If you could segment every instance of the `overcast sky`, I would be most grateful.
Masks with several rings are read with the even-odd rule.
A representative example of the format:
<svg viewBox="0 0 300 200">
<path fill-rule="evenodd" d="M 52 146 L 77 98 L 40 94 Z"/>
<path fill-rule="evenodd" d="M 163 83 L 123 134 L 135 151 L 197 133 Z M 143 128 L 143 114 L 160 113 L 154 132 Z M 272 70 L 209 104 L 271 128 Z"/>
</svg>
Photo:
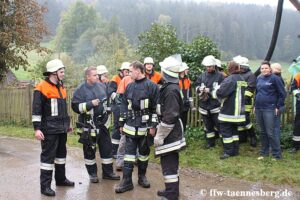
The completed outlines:
<svg viewBox="0 0 300 200">
<path fill-rule="evenodd" d="M 206 2 L 204 1 L 213 2 L 231 3 L 254 4 L 263 5 L 268 5 L 276 7 L 278 2 L 278 0 L 194 0 L 192 1 L 201 2 Z M 289 0 L 285 0 L 284 3 L 284 8 L 286 8 L 296 10 L 294 6 L 293 6 Z"/>
</svg>

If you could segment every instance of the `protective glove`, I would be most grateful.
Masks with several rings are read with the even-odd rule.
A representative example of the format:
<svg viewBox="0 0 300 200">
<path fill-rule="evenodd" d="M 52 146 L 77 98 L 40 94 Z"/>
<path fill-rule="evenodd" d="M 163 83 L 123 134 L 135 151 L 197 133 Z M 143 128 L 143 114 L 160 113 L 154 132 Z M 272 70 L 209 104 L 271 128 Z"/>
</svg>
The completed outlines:
<svg viewBox="0 0 300 200">
<path fill-rule="evenodd" d="M 157 127 L 157 132 L 155 137 L 154 138 L 154 145 L 155 147 L 163 145 L 164 141 L 164 140 L 170 133 L 173 129 L 173 127 L 168 127 L 164 126 L 160 123 Z"/>
</svg>

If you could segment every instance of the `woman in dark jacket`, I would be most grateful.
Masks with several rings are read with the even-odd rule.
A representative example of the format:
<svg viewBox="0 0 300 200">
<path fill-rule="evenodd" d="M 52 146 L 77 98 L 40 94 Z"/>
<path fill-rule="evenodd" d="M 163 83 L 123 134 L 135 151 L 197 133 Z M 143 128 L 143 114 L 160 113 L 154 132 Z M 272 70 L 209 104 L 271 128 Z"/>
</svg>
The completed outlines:
<svg viewBox="0 0 300 200">
<path fill-rule="evenodd" d="M 272 73 L 271 67 L 269 61 L 264 61 L 261 65 L 261 75 L 257 79 L 257 84 L 255 102 L 255 109 L 256 119 L 261 129 L 261 148 L 259 160 L 263 159 L 265 157 L 269 156 L 269 152 L 270 146 L 272 150 L 272 154 L 273 158 L 277 160 L 282 158 L 280 144 L 280 138 L 279 134 L 275 129 L 278 125 L 275 124 L 279 122 L 277 119 L 279 116 L 280 108 L 284 106 L 284 100 L 286 96 L 286 92 L 282 80 L 277 76 Z"/>
</svg>

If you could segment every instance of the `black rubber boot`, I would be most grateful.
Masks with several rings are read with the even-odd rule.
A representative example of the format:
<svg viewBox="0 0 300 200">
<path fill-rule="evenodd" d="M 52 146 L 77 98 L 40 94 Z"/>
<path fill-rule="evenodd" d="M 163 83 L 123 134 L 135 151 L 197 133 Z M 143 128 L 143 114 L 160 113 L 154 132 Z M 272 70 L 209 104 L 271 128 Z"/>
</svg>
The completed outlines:
<svg viewBox="0 0 300 200">
<path fill-rule="evenodd" d="M 40 177 L 41 192 L 43 195 L 50 196 L 55 196 L 55 191 L 51 189 L 51 185 L 53 170 L 47 170 L 41 169 L 40 172 L 41 172 Z"/>
<path fill-rule="evenodd" d="M 123 178 L 119 185 L 116 186 L 115 191 L 117 193 L 124 193 L 124 192 L 132 190 L 134 187 L 132 181 L 132 169 L 125 167 L 123 169 Z"/>
<path fill-rule="evenodd" d="M 141 174 L 141 175 L 138 176 L 138 184 L 144 188 L 150 188 L 150 184 L 146 177 L 146 176 Z"/>
<path fill-rule="evenodd" d="M 103 179 L 112 180 L 120 180 L 120 176 L 114 173 L 113 170 L 113 165 L 111 164 L 102 164 L 102 177 Z"/>
<path fill-rule="evenodd" d="M 93 183 L 98 183 L 99 181 L 98 176 L 97 178 L 97 174 L 91 174 L 90 176 L 89 174 L 90 182 Z"/>
<path fill-rule="evenodd" d="M 150 184 L 145 175 L 146 175 L 147 165 L 148 167 L 148 161 L 142 161 L 138 160 L 138 184 L 144 188 L 150 188 Z"/>
<path fill-rule="evenodd" d="M 44 195 L 49 196 L 55 196 L 55 191 L 50 188 L 51 187 L 47 187 L 43 189 L 41 189 L 41 193 Z"/>
<path fill-rule="evenodd" d="M 60 182 L 56 182 L 56 186 L 71 186 L 71 187 L 75 185 L 75 183 L 71 181 L 66 178 L 64 181 Z"/>
<path fill-rule="evenodd" d="M 158 196 L 164 196 L 165 192 L 165 190 L 158 190 L 157 193 Z"/>
</svg>

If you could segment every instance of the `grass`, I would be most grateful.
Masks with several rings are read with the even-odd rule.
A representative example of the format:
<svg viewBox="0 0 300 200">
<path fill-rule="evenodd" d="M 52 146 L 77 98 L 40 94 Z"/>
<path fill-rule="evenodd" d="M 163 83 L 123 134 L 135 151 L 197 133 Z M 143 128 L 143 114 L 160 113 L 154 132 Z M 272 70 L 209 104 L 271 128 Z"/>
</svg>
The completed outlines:
<svg viewBox="0 0 300 200">
<path fill-rule="evenodd" d="M 34 135 L 34 131 L 32 127 L 20 126 L 15 124 L 1 123 L 0 124 L 0 135 L 5 136 L 22 138 L 31 139 L 35 139 Z M 79 143 L 78 142 L 78 136 L 73 134 L 68 134 L 68 138 L 67 145 L 70 146 L 80 147 L 83 146 Z"/>
<path fill-rule="evenodd" d="M 34 67 L 39 61 L 42 57 L 42 55 L 33 50 L 27 53 L 29 65 L 27 69 L 30 69 Z M 14 69 L 12 69 L 12 71 L 16 76 L 18 80 L 29 80 L 31 79 L 30 74 L 27 70 L 26 72 L 21 66 L 18 70 Z M 53 44 L 51 43 L 42 43 L 41 46 L 49 49 L 53 49 Z"/>
<path fill-rule="evenodd" d="M 242 144 L 240 147 L 240 156 L 235 157 L 224 160 L 220 160 L 219 157 L 222 152 L 222 146 L 220 141 L 215 149 L 209 150 L 204 150 L 205 142 L 202 138 L 203 134 L 202 132 L 195 137 L 197 129 L 190 130 L 187 134 L 189 134 L 187 142 L 188 145 L 186 149 L 180 153 L 180 166 L 193 168 L 212 173 L 215 173 L 224 176 L 229 176 L 251 181 L 262 181 L 280 185 L 281 184 L 287 184 L 291 186 L 296 186 L 300 187 L 300 175 L 299 171 L 300 167 L 300 151 L 296 154 L 290 154 L 285 151 L 283 153 L 284 159 L 279 161 L 273 161 L 270 157 L 260 161 L 257 160 L 259 149 L 259 147 L 255 148 L 251 147 L 247 144 Z M 31 127 L 23 127 L 13 124 L 0 124 L 0 135 L 5 135 L 7 136 L 34 139 L 33 130 Z M 81 144 L 78 143 L 78 136 L 72 134 L 68 135 L 68 140 L 67 144 L 70 146 L 81 147 Z M 158 163 L 159 159 L 153 157 L 153 147 L 151 150 L 150 162 Z"/>
</svg>

